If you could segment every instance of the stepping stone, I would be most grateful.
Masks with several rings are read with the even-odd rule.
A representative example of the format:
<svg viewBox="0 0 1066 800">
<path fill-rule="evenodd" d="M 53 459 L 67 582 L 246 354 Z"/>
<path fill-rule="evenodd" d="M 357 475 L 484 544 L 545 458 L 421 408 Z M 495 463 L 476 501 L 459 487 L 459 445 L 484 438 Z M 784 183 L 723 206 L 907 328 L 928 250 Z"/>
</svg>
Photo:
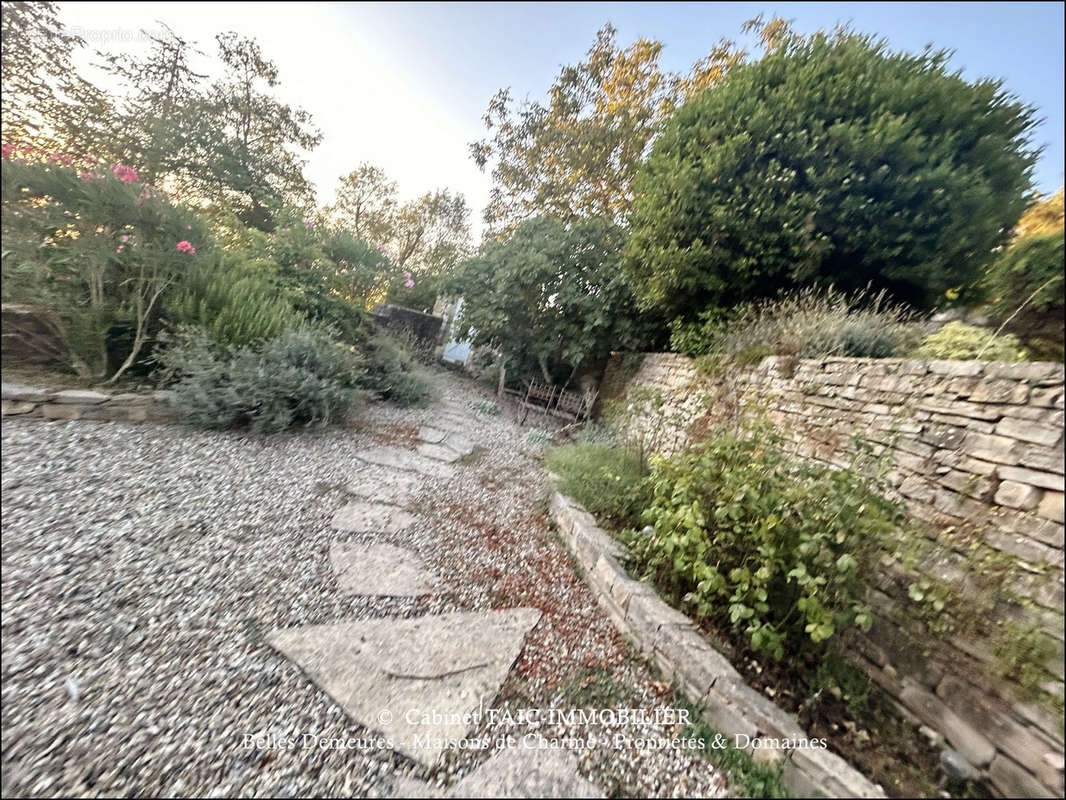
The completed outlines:
<svg viewBox="0 0 1066 800">
<path fill-rule="evenodd" d="M 410 451 L 394 447 L 376 447 L 356 453 L 356 457 L 365 462 L 419 473 L 427 476 L 441 478 L 450 476 L 454 471 L 453 467 L 418 455 Z"/>
<path fill-rule="evenodd" d="M 501 749 L 487 761 L 448 790 L 447 796 L 457 798 L 604 798 L 604 793 L 578 773 L 576 758 L 561 750 L 524 748 L 520 747 Z"/>
<path fill-rule="evenodd" d="M 393 534 L 410 527 L 421 521 L 420 517 L 393 505 L 358 500 L 351 502 L 339 509 L 332 518 L 331 525 L 334 529 L 360 533 L 367 532 Z"/>
<path fill-rule="evenodd" d="M 453 450 L 446 446 L 438 444 L 421 443 L 416 447 L 416 452 L 420 455 L 447 463 L 454 463 L 460 459 L 461 454 Z"/>
<path fill-rule="evenodd" d="M 416 473 L 378 467 L 373 467 L 359 472 L 343 490 L 348 493 L 376 503 L 387 503 L 399 506 L 409 506 L 413 504 L 425 480 Z"/>
<path fill-rule="evenodd" d="M 437 576 L 426 569 L 417 554 L 409 550 L 384 543 L 359 544 L 355 543 L 334 543 L 330 549 L 330 560 L 337 577 L 339 587 L 344 591 L 362 595 L 414 597 L 432 593 L 438 580 Z"/>
<path fill-rule="evenodd" d="M 421 441 L 433 444 L 439 444 L 446 438 L 449 432 L 442 429 L 424 425 L 420 427 L 418 437 Z"/>
<path fill-rule="evenodd" d="M 300 627 L 274 632 L 267 638 L 271 645 L 301 668 L 316 685 L 327 693 L 357 724 L 382 733 L 400 753 L 429 766 L 435 765 L 451 740 L 461 739 L 471 731 L 478 707 L 488 708 L 522 648 L 525 636 L 538 622 L 542 613 L 532 607 L 482 612 L 459 612 L 408 619 L 384 618 Z"/>
<path fill-rule="evenodd" d="M 421 426 L 418 436 L 423 443 L 415 450 L 425 456 L 452 463 L 456 459 L 443 452 L 443 447 L 461 457 L 469 455 L 473 452 L 474 444 L 472 440 L 461 432 L 442 429 L 429 426 Z"/>
<path fill-rule="evenodd" d="M 447 447 L 463 456 L 470 455 L 474 449 L 474 443 L 469 437 L 461 433 L 452 432 L 448 435 L 443 443 Z"/>
</svg>

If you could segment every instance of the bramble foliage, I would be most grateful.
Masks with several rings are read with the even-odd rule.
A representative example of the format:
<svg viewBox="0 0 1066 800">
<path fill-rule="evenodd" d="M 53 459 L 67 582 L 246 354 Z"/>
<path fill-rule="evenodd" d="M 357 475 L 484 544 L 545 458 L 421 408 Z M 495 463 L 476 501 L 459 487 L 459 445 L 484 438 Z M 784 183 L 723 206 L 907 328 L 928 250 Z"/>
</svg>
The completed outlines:
<svg viewBox="0 0 1066 800">
<path fill-rule="evenodd" d="M 764 356 L 778 354 L 810 358 L 834 356 L 882 358 L 905 354 L 916 345 L 921 333 L 911 314 L 902 307 L 887 302 L 883 293 L 871 295 L 864 292 L 848 294 L 830 288 L 826 290 L 806 289 L 786 293 L 776 299 L 744 304 L 727 314 L 704 313 L 699 324 L 676 322 L 672 325 L 671 347 L 676 351 L 695 356 L 705 355 L 742 365 L 756 363 Z"/>
<path fill-rule="evenodd" d="M 287 332 L 275 338 L 244 346 L 230 354 L 220 351 L 202 331 L 188 330 L 179 333 L 157 357 L 167 378 L 172 380 L 173 405 L 188 422 L 201 427 L 222 429 L 245 426 L 258 433 L 273 433 L 295 426 L 321 426 L 340 420 L 362 401 L 362 393 L 356 386 L 362 370 L 361 360 L 351 347 L 335 343 L 327 333 L 307 328 Z"/>
<path fill-rule="evenodd" d="M 749 439 L 724 433 L 679 456 L 654 461 L 650 478 L 653 497 L 643 519 L 654 527 L 654 534 L 630 533 L 627 537 L 634 563 L 698 617 L 713 618 L 743 631 L 754 649 L 780 658 L 798 654 L 848 628 L 867 629 L 873 620 L 865 599 L 863 569 L 883 541 L 903 520 L 902 511 L 855 469 L 836 470 L 786 454 L 779 437 L 767 428 Z"/>
<path fill-rule="evenodd" d="M 618 527 L 636 524 L 650 499 L 643 466 L 639 459 L 613 443 L 600 441 L 568 444 L 551 450 L 545 457 L 545 467 L 561 477 L 559 488 L 561 492 L 574 498 L 601 520 Z"/>
<path fill-rule="evenodd" d="M 1008 334 L 995 335 L 992 331 L 957 321 L 953 321 L 923 339 L 920 345 L 914 352 L 914 357 L 929 360 L 969 360 L 978 359 L 990 361 L 1026 361 L 1026 353 L 1015 336 Z"/>
<path fill-rule="evenodd" d="M 723 309 L 793 287 L 829 282 L 848 292 L 870 285 L 917 306 L 932 307 L 949 290 L 972 283 L 1023 213 L 1036 153 L 1029 142 L 1036 114 L 990 79 L 970 83 L 947 68 L 948 53 L 929 51 L 918 55 L 891 52 L 883 42 L 847 31 L 805 37 L 789 36 L 757 62 L 731 68 L 719 86 L 688 101 L 665 126 L 637 177 L 626 265 L 641 304 L 690 322 L 706 309 Z"/>
</svg>

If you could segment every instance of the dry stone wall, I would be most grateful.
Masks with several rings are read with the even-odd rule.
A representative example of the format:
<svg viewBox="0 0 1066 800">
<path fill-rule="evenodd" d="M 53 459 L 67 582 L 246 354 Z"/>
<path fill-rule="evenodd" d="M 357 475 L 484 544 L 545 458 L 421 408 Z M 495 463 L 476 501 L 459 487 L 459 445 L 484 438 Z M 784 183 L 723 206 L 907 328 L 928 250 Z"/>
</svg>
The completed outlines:
<svg viewBox="0 0 1066 800">
<path fill-rule="evenodd" d="M 58 390 L 34 387 L 4 382 L 2 386 L 2 416 L 42 417 L 49 419 L 76 419 L 132 423 L 149 422 L 159 423 L 172 421 L 176 418 L 173 409 L 166 403 L 166 392 L 159 391 L 148 394 L 128 393 L 111 394 L 89 390 Z"/>
<path fill-rule="evenodd" d="M 852 655 L 895 700 L 903 712 L 964 757 L 999 792 L 1007 796 L 1061 796 L 1063 789 L 1063 502 L 1063 368 L 1062 364 L 838 358 L 806 361 L 772 356 L 751 369 L 703 374 L 690 358 L 672 354 L 649 354 L 635 364 L 633 355 L 614 355 L 602 382 L 600 408 L 615 411 L 651 451 L 670 451 L 704 435 L 716 425 L 760 416 L 769 418 L 800 455 L 844 468 L 863 452 L 888 466 L 895 493 L 906 501 L 920 533 L 903 531 L 875 577 L 871 603 L 878 615 L 870 633 L 854 642 Z M 639 408 L 655 410 L 642 417 Z"/>
</svg>

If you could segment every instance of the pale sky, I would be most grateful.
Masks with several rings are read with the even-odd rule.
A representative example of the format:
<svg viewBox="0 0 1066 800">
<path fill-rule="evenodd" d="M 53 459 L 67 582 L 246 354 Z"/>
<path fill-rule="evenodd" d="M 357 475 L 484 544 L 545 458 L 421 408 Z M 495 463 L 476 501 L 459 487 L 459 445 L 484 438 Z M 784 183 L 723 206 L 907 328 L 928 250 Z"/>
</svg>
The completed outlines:
<svg viewBox="0 0 1066 800">
<path fill-rule="evenodd" d="M 308 172 L 322 204 L 331 200 L 338 177 L 366 160 L 382 168 L 395 180 L 404 199 L 444 186 L 465 195 L 474 212 L 475 235 L 491 183 L 468 156 L 468 144 L 484 135 L 481 117 L 493 92 L 509 85 L 515 97 L 542 97 L 561 65 L 581 59 L 602 23 L 612 21 L 624 46 L 642 34 L 664 41 L 664 66 L 682 71 L 707 52 L 721 36 L 738 39 L 741 22 L 761 12 L 789 17 L 803 33 L 849 20 L 857 30 L 884 35 L 894 47 L 919 50 L 927 43 L 957 51 L 951 63 L 969 78 L 997 77 L 1046 119 L 1034 138 L 1046 147 L 1035 177 L 1040 190 L 1050 193 L 1063 182 L 1063 4 L 989 3 L 453 3 L 123 3 L 60 3 L 60 18 L 91 46 L 104 51 L 143 52 L 148 45 L 137 31 L 157 29 L 160 20 L 213 56 L 215 33 L 230 30 L 255 37 L 281 73 L 278 96 L 311 112 L 325 139 L 309 156 Z"/>
</svg>

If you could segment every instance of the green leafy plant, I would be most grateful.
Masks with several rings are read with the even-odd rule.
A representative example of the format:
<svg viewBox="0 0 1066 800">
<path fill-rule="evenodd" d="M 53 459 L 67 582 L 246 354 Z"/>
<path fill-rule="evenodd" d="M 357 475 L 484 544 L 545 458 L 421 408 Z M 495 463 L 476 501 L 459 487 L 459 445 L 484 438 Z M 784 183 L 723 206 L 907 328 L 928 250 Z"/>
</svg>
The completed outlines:
<svg viewBox="0 0 1066 800">
<path fill-rule="evenodd" d="M 939 330 L 925 337 L 914 353 L 915 358 L 934 360 L 970 360 L 979 358 L 991 361 L 1022 361 L 1026 359 L 1026 352 L 1022 347 L 1017 337 L 1011 334 L 1001 334 L 997 336 L 991 331 L 958 321 L 953 321 L 945 325 Z"/>
<path fill-rule="evenodd" d="M 538 428 L 533 428 L 527 433 L 526 438 L 527 443 L 535 445 L 550 443 L 554 437 L 551 431 Z"/>
<path fill-rule="evenodd" d="M 167 302 L 168 316 L 179 326 L 198 326 L 204 329 L 214 342 L 226 346 L 239 347 L 258 340 L 272 338 L 301 324 L 303 317 L 295 310 L 291 293 L 280 287 L 276 267 L 271 261 L 244 259 L 240 253 L 218 253 L 192 271 Z"/>
<path fill-rule="evenodd" d="M 356 385 L 362 369 L 361 360 L 352 347 L 336 343 L 326 332 L 304 328 L 287 332 L 276 338 L 244 346 L 229 354 L 221 351 L 202 330 L 186 330 L 172 336 L 158 357 L 165 378 L 171 382 L 172 403 L 186 421 L 201 427 L 214 428 L 248 427 L 254 432 L 271 433 L 295 426 L 321 426 L 341 419 L 362 401 L 363 394 Z"/>
<path fill-rule="evenodd" d="M 627 533 L 635 565 L 699 617 L 713 618 L 744 632 L 754 649 L 781 659 L 787 652 L 793 656 L 849 628 L 867 629 L 873 620 L 865 603 L 864 568 L 885 538 L 903 521 L 901 509 L 882 495 L 877 482 L 854 469 L 833 469 L 788 455 L 779 436 L 766 426 L 751 437 L 724 433 L 674 458 L 654 460 L 650 483 L 655 494 L 642 518 L 654 528 L 653 534 Z"/>
<path fill-rule="evenodd" d="M 605 523 L 621 527 L 637 523 L 650 498 L 641 461 L 616 444 L 604 442 L 586 442 L 565 445 L 550 451 L 545 458 L 545 466 L 562 478 L 558 490 L 574 498 Z"/>
<path fill-rule="evenodd" d="M 499 405 L 495 402 L 486 398 L 478 398 L 470 402 L 470 408 L 476 412 L 488 416 L 496 416 L 500 414 L 500 410 Z"/>
</svg>

